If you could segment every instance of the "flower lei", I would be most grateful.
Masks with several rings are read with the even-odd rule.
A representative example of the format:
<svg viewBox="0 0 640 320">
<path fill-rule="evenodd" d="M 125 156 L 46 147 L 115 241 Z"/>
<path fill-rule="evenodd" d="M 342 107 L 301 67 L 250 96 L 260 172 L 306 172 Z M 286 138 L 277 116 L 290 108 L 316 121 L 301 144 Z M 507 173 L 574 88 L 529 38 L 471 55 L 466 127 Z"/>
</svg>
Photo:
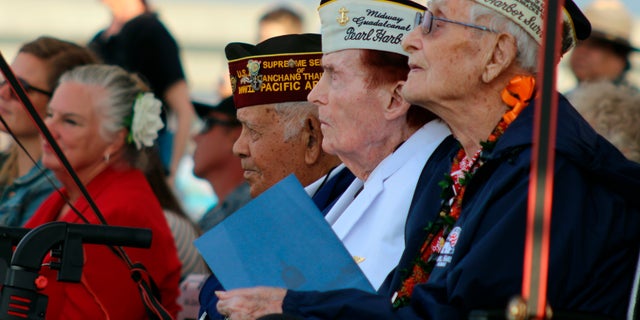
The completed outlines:
<svg viewBox="0 0 640 320">
<path fill-rule="evenodd" d="M 438 183 L 442 190 L 441 195 L 442 201 L 440 215 L 433 221 L 428 223 L 425 229 L 427 236 L 413 265 L 409 274 L 403 281 L 399 290 L 395 292 L 392 302 L 394 308 L 399 308 L 409 304 L 411 295 L 416 284 L 427 282 L 431 272 L 450 232 L 458 219 L 462 210 L 462 203 L 466 187 L 476 171 L 484 163 L 482 153 L 492 151 L 498 140 L 517 116 L 529 103 L 535 88 L 535 81 L 533 77 L 527 76 L 515 76 L 502 92 L 502 100 L 511 108 L 503 116 L 486 141 L 481 143 L 481 149 L 469 159 L 461 147 L 453 160 L 450 174 L 446 174 L 444 180 Z"/>
<path fill-rule="evenodd" d="M 134 102 L 132 116 L 125 120 L 125 126 L 130 129 L 127 138 L 127 144 L 135 143 L 137 149 L 139 150 L 144 146 L 149 147 L 153 145 L 154 141 L 158 136 L 158 131 L 164 127 L 164 124 L 160 116 L 162 109 L 162 103 L 154 97 L 153 93 L 146 92 L 144 93 L 139 93 Z"/>
</svg>

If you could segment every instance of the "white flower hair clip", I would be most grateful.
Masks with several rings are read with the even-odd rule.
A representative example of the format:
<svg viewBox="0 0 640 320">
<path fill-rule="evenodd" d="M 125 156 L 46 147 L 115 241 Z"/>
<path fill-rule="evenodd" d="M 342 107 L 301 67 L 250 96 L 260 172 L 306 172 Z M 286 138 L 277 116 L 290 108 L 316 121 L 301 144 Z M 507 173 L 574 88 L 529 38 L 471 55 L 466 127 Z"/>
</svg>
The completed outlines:
<svg viewBox="0 0 640 320">
<path fill-rule="evenodd" d="M 153 93 L 146 92 L 138 94 L 133 105 L 133 115 L 131 123 L 129 135 L 127 139 L 128 143 L 134 142 L 138 150 L 142 149 L 142 146 L 151 147 L 158 136 L 158 131 L 164 127 L 164 124 L 160 116 L 162 109 L 162 103 L 154 97 Z"/>
</svg>

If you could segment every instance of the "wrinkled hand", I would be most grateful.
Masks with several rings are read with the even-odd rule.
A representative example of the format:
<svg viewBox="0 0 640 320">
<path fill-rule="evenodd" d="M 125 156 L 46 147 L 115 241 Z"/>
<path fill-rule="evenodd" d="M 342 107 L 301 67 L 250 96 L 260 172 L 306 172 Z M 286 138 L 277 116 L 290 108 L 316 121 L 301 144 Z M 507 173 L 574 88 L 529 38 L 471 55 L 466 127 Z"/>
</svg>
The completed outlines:
<svg viewBox="0 0 640 320">
<path fill-rule="evenodd" d="M 216 291 L 215 293 L 219 300 L 216 306 L 219 313 L 232 320 L 252 320 L 270 314 L 279 313 L 283 312 L 282 307 L 283 301 L 287 291 L 286 289 L 269 287 L 257 287 L 253 288 L 239 289 L 228 291 Z"/>
</svg>

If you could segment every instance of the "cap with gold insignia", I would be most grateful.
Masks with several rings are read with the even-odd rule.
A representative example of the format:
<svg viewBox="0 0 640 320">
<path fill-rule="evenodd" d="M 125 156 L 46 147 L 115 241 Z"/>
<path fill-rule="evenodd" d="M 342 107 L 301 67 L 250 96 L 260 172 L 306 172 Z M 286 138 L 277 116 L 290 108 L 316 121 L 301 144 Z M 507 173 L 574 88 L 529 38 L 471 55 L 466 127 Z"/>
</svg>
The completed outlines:
<svg viewBox="0 0 640 320">
<path fill-rule="evenodd" d="M 286 35 L 271 38 L 255 45 L 244 43 L 230 43 L 225 47 L 225 51 L 229 67 L 233 95 L 236 108 L 241 108 L 249 106 L 267 104 L 298 101 L 306 101 L 308 95 L 322 75 L 321 57 L 322 58 L 320 34 L 307 33 Z"/>
<path fill-rule="evenodd" d="M 415 2 L 408 0 L 322 0 L 318 9 L 321 21 L 321 30 L 323 45 L 323 52 L 327 53 L 347 49 L 367 49 L 384 51 L 407 55 L 401 45 L 402 40 L 415 26 L 416 18 L 423 14 L 425 7 Z"/>
</svg>

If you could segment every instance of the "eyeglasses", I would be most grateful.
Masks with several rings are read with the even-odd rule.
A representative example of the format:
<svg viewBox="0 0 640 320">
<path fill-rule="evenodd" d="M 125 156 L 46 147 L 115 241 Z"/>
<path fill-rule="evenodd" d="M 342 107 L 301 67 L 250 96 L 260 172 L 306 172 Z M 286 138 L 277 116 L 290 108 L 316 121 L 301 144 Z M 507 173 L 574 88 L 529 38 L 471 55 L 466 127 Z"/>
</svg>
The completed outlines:
<svg viewBox="0 0 640 320">
<path fill-rule="evenodd" d="M 25 80 L 20 78 L 16 78 L 23 88 L 24 88 L 25 92 L 35 92 L 51 97 L 53 93 L 50 91 L 45 90 L 31 85 Z M 5 79 L 1 79 L 3 80 L 0 80 L 0 88 L 4 87 L 8 83 Z M 18 100 L 17 94 L 12 90 L 10 90 L 12 100 L 13 99 Z"/>
<path fill-rule="evenodd" d="M 207 117 L 203 118 L 203 125 L 200 131 L 201 134 L 207 132 L 216 126 L 233 127 L 238 126 L 241 124 L 236 120 L 222 120 L 217 118 L 211 117 Z"/>
<path fill-rule="evenodd" d="M 420 25 L 423 34 L 428 34 L 431 32 L 434 20 L 452 23 L 481 30 L 483 31 L 496 32 L 496 31 L 484 26 L 461 22 L 444 18 L 439 17 L 435 17 L 431 11 L 425 10 L 423 14 L 416 14 L 416 20 L 414 25 Z"/>
</svg>

